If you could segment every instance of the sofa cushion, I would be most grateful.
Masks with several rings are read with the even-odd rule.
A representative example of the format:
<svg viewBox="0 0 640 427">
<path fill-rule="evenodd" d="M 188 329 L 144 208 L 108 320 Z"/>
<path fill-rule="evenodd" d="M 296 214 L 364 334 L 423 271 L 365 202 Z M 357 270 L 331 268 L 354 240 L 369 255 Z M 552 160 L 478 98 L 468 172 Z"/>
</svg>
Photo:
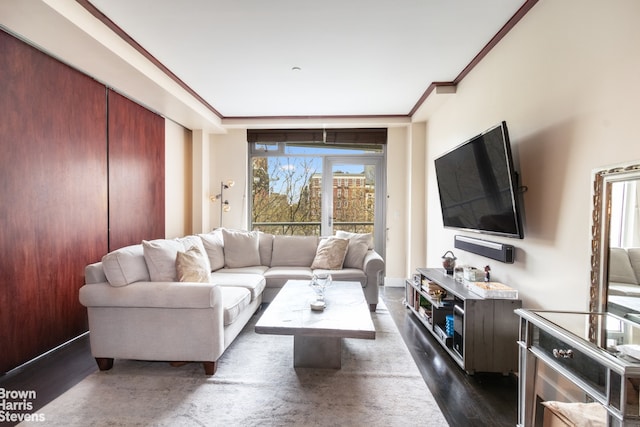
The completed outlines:
<svg viewBox="0 0 640 427">
<path fill-rule="evenodd" d="M 311 265 L 311 269 L 320 269 L 337 270 L 342 269 L 349 242 L 349 240 L 339 238 L 330 237 L 326 238 L 322 238 L 318 245 L 314 259 Z"/>
<path fill-rule="evenodd" d="M 248 290 L 251 294 L 251 301 L 255 300 L 264 290 L 266 283 L 265 278 L 260 274 L 225 273 L 223 272 L 215 272 L 211 274 L 211 283 L 221 286 L 230 287 L 242 287 Z"/>
<path fill-rule="evenodd" d="M 234 268 L 225 268 L 215 271 L 222 273 L 237 274 L 235 273 L 246 274 L 254 274 L 263 275 L 265 271 L 266 271 L 270 268 L 266 266 L 257 265 L 257 266 L 244 267 Z"/>
<path fill-rule="evenodd" d="M 275 266 L 310 267 L 315 257 L 319 239 L 315 236 L 288 236 L 276 235 L 273 239 L 273 251 L 270 266 Z"/>
<path fill-rule="evenodd" d="M 340 270 L 333 270 L 319 269 L 313 270 L 313 274 L 317 275 L 322 274 L 330 274 L 333 282 L 340 281 L 346 281 L 359 282 L 363 287 L 366 283 L 367 279 L 365 272 L 360 269 L 352 268 L 344 268 Z"/>
<path fill-rule="evenodd" d="M 127 285 L 134 282 L 141 281 L 150 281 L 149 271 L 146 264 L 142 245 L 138 244 L 121 248 L 106 254 L 102 259 L 102 266 L 105 275 L 110 285 L 118 287 Z"/>
<path fill-rule="evenodd" d="M 210 282 L 211 270 L 208 256 L 204 253 L 196 246 L 193 246 L 184 252 L 178 251 L 176 258 L 176 269 L 178 281 L 183 282 L 197 282 L 208 283 Z"/>
<path fill-rule="evenodd" d="M 223 322 L 225 326 L 233 323 L 244 309 L 249 306 L 251 299 L 251 294 L 246 288 L 240 287 L 228 287 L 220 286 L 223 308 Z"/>
<path fill-rule="evenodd" d="M 275 287 L 280 288 L 289 280 L 311 280 L 313 273 L 309 267 L 272 267 L 263 274 L 266 280 L 266 287 L 268 288 Z"/>
<path fill-rule="evenodd" d="M 259 232 L 259 247 L 260 261 L 260 265 L 267 266 L 271 265 L 273 245 L 273 241 L 274 235 L 267 233 Z"/>
<path fill-rule="evenodd" d="M 628 256 L 631 263 L 632 269 L 633 269 L 639 284 L 640 284 L 640 248 L 633 247 L 635 248 L 628 248 L 627 251 Z"/>
<path fill-rule="evenodd" d="M 208 257 L 212 271 L 214 271 L 224 267 L 225 257 L 224 259 L 223 237 L 221 229 L 217 229 L 209 233 L 203 234 L 199 234 Z"/>
<path fill-rule="evenodd" d="M 222 229 L 224 245 L 224 249 L 225 267 L 234 268 L 260 265 L 259 242 L 259 236 L 257 231 L 250 232 Z"/>
<path fill-rule="evenodd" d="M 81 304 L 88 307 L 121 307 L 144 308 L 175 308 L 179 309 L 198 308 L 206 309 L 217 306 L 221 298 L 219 287 L 209 283 L 200 283 L 158 282 L 141 281 L 129 286 L 119 287 L 114 287 L 105 283 L 89 284 L 81 287 L 79 296 Z"/>
<path fill-rule="evenodd" d="M 364 260 L 366 255 L 369 250 L 367 244 L 360 241 L 354 240 L 350 240 L 347 250 L 343 265 L 343 268 L 354 268 L 361 269 L 363 268 Z"/>
<path fill-rule="evenodd" d="M 612 247 L 609 252 L 609 281 L 613 282 L 639 284 L 633 269 L 627 252 L 625 249 Z"/>
<path fill-rule="evenodd" d="M 177 252 L 187 250 L 193 246 L 197 246 L 201 253 L 205 253 L 204 247 L 201 239 L 196 236 L 186 236 L 186 237 L 174 239 L 158 239 L 150 241 L 143 240 L 142 244 L 144 256 L 150 276 L 150 280 L 156 282 L 177 282 L 176 261 Z"/>
<path fill-rule="evenodd" d="M 373 235 L 370 233 L 354 233 L 338 230 L 334 235 L 339 238 L 344 238 L 348 239 L 353 242 L 361 242 L 366 244 L 369 249 L 374 249 Z"/>
</svg>

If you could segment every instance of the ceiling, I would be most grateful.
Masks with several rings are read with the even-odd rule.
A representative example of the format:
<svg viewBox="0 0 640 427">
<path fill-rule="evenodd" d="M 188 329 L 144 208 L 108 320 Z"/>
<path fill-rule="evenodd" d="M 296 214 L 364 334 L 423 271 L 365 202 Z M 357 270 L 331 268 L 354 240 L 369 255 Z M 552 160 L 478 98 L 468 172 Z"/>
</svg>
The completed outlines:
<svg viewBox="0 0 640 427">
<path fill-rule="evenodd" d="M 455 92 L 456 86 L 465 76 L 535 4 L 538 0 L 326 0 L 321 2 L 304 0 L 0 0 L 0 28 L 14 35 L 184 127 L 212 133 L 225 133 L 231 128 L 272 127 L 374 127 L 405 126 L 412 122 L 423 121 Z"/>
<path fill-rule="evenodd" d="M 112 22 L 198 95 L 222 118 L 312 116 L 391 116 L 412 114 L 433 82 L 453 82 L 526 2 L 522 0 L 386 0 L 331 0 L 319 1 L 297 0 L 182 0 L 88 0 L 94 6 Z"/>
</svg>

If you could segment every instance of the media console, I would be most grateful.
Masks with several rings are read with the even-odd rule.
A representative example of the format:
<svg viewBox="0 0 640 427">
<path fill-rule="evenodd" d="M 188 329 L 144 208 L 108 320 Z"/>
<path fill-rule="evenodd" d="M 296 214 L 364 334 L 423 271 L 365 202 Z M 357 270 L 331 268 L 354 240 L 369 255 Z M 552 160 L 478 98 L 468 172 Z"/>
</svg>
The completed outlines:
<svg viewBox="0 0 640 427">
<path fill-rule="evenodd" d="M 414 279 L 405 280 L 405 304 L 463 370 L 470 374 L 477 372 L 495 372 L 505 374 L 517 371 L 518 361 L 518 351 L 517 342 L 519 330 L 519 320 L 514 310 L 522 307 L 521 299 L 502 299 L 484 298 L 471 292 L 464 283 L 457 282 L 442 269 L 431 268 L 418 268 Z M 438 298 L 429 294 L 428 289 L 429 283 L 434 283 L 446 291 L 446 297 Z"/>
</svg>

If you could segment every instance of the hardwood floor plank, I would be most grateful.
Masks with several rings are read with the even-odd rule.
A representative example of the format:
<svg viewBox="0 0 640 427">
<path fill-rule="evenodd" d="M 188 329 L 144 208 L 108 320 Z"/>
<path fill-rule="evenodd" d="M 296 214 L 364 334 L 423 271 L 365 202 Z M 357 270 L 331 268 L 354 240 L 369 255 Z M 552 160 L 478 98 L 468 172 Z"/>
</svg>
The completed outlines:
<svg viewBox="0 0 640 427">
<path fill-rule="evenodd" d="M 451 426 L 489 426 L 493 427 L 517 425 L 517 379 L 515 375 L 506 376 L 493 373 L 477 373 L 473 375 L 467 375 L 444 350 L 434 338 L 404 305 L 404 288 L 385 287 L 381 289 L 382 298 L 389 310 L 427 385 L 434 396 L 447 420 Z"/>
</svg>

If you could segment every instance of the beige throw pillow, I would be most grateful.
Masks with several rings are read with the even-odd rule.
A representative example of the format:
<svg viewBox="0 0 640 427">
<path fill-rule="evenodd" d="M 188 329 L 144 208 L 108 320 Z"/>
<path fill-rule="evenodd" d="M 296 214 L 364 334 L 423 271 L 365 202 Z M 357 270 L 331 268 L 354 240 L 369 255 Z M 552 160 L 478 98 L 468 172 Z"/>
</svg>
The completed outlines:
<svg viewBox="0 0 640 427">
<path fill-rule="evenodd" d="M 350 242 L 361 242 L 366 244 L 369 249 L 374 249 L 373 237 L 372 233 L 353 233 L 345 231 L 339 230 L 335 232 L 335 237 L 341 238 L 345 238 L 350 240 Z"/>
<path fill-rule="evenodd" d="M 187 236 L 182 238 L 170 239 L 158 239 L 150 241 L 143 240 L 142 244 L 143 248 L 143 254 L 148 268 L 151 281 L 156 282 L 173 282 L 177 280 L 176 261 L 177 253 L 186 251 L 195 245 L 204 255 L 206 253 L 201 239 L 197 236 Z M 209 266 L 208 256 L 206 261 Z"/>
<path fill-rule="evenodd" d="M 320 239 L 314 260 L 311 266 L 312 269 L 322 269 L 337 270 L 342 268 L 349 242 L 348 239 L 343 239 L 331 237 L 331 238 Z"/>
<path fill-rule="evenodd" d="M 367 244 L 361 242 L 355 241 L 349 241 L 347 252 L 343 264 L 343 268 L 353 268 L 362 269 L 364 264 L 364 260 L 366 255 L 369 250 Z"/>
<path fill-rule="evenodd" d="M 179 282 L 196 282 L 209 283 L 211 275 L 207 255 L 202 253 L 200 249 L 196 246 L 193 246 L 185 252 L 177 252 L 176 259 L 176 270 Z"/>
<path fill-rule="evenodd" d="M 224 267 L 224 250 L 222 230 L 218 229 L 208 233 L 199 235 L 202 241 L 210 262 L 211 268 L 214 271 Z"/>
<path fill-rule="evenodd" d="M 255 266 L 260 266 L 259 241 L 259 236 L 257 231 L 247 232 L 249 231 L 239 231 L 222 229 L 223 238 L 225 266 L 229 268 L 237 268 Z"/>
</svg>

